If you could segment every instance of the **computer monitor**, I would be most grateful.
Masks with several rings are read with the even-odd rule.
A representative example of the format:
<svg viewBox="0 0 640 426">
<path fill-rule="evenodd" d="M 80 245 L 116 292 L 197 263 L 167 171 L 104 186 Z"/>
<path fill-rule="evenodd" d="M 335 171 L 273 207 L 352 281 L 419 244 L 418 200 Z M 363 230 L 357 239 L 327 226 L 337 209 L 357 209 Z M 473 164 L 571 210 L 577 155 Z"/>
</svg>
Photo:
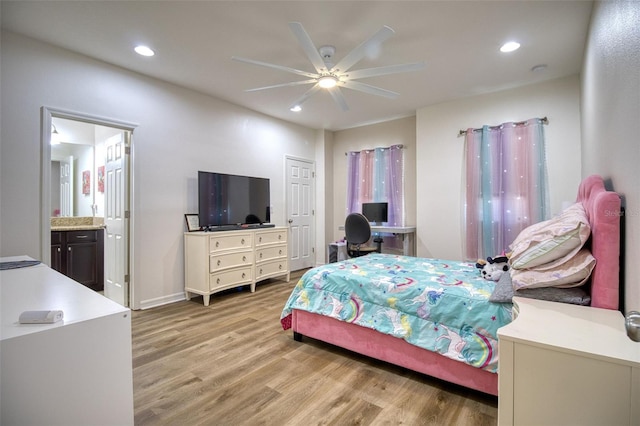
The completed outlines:
<svg viewBox="0 0 640 426">
<path fill-rule="evenodd" d="M 388 202 L 375 202 L 371 203 L 362 203 L 362 214 L 367 218 L 369 222 L 377 223 L 388 222 Z"/>
</svg>

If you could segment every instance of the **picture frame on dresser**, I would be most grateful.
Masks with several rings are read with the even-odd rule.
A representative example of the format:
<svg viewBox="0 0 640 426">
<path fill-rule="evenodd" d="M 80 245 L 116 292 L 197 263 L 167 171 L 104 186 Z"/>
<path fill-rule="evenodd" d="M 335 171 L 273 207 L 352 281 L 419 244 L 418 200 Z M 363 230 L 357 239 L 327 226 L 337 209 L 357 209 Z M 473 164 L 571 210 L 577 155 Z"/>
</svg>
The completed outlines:
<svg viewBox="0 0 640 426">
<path fill-rule="evenodd" d="M 193 232 L 202 230 L 201 229 L 199 223 L 199 218 L 198 214 L 184 214 L 188 232 Z"/>
</svg>

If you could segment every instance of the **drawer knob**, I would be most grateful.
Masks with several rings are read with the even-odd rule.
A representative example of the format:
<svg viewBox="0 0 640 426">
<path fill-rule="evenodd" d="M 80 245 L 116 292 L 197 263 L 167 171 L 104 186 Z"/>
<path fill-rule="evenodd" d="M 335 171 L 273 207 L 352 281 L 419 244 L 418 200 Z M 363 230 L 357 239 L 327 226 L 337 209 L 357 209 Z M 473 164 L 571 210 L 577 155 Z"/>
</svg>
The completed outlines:
<svg viewBox="0 0 640 426">
<path fill-rule="evenodd" d="M 261 276 L 263 273 L 262 267 L 259 272 Z"/>
<path fill-rule="evenodd" d="M 262 242 L 262 237 L 259 237 L 259 242 Z"/>
<path fill-rule="evenodd" d="M 216 283 L 219 284 L 220 284 L 220 278 L 217 278 Z"/>
<path fill-rule="evenodd" d="M 244 257 L 242 259 L 244 263 L 246 260 L 246 256 L 242 256 Z"/>
<path fill-rule="evenodd" d="M 220 266 L 221 265 L 221 261 L 222 260 L 218 259 L 217 264 L 217 266 Z"/>
<path fill-rule="evenodd" d="M 278 237 L 279 240 L 283 239 L 282 238 L 282 234 L 279 234 Z"/>
<path fill-rule="evenodd" d="M 282 270 L 282 264 L 279 264 L 279 269 Z"/>
<path fill-rule="evenodd" d="M 242 273 L 242 277 L 243 279 L 247 276 L 246 275 L 245 273 Z"/>
<path fill-rule="evenodd" d="M 241 244 L 244 245 L 245 244 L 245 240 L 244 237 L 241 241 Z"/>
<path fill-rule="evenodd" d="M 262 260 L 263 254 L 263 253 L 260 253 L 260 257 Z"/>
<path fill-rule="evenodd" d="M 219 247 L 220 243 L 221 242 L 217 241 L 216 242 L 215 246 L 218 247 Z"/>
<path fill-rule="evenodd" d="M 282 249 L 279 250 L 279 255 L 282 255 Z"/>
</svg>

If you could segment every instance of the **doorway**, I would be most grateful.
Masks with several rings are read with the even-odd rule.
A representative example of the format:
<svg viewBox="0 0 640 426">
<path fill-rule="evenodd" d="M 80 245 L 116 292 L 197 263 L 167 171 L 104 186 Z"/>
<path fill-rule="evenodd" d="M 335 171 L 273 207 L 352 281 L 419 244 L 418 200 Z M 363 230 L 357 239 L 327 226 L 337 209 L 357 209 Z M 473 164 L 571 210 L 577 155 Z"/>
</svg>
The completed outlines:
<svg viewBox="0 0 640 426">
<path fill-rule="evenodd" d="M 133 240 L 130 209 L 132 196 L 131 178 L 133 167 L 131 156 L 132 133 L 136 125 L 93 116 L 43 107 L 42 112 L 42 193 L 41 258 L 44 263 L 51 265 L 51 222 L 57 217 L 72 220 L 76 218 L 92 219 L 94 224 L 104 224 L 104 295 L 122 305 L 128 307 L 133 299 L 134 287 L 131 281 L 132 250 L 129 243 Z M 65 177 L 70 168 L 73 174 L 71 178 Z"/>
</svg>

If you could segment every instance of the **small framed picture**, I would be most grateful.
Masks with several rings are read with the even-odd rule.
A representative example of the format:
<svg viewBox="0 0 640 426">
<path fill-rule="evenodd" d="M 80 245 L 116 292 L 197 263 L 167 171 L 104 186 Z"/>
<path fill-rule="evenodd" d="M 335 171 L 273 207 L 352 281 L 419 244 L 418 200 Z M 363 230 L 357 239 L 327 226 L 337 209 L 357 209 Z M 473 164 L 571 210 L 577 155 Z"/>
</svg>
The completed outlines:
<svg viewBox="0 0 640 426">
<path fill-rule="evenodd" d="M 199 222 L 199 218 L 198 214 L 185 214 L 186 226 L 187 224 L 187 230 L 190 232 L 199 231 L 200 229 Z"/>
</svg>

